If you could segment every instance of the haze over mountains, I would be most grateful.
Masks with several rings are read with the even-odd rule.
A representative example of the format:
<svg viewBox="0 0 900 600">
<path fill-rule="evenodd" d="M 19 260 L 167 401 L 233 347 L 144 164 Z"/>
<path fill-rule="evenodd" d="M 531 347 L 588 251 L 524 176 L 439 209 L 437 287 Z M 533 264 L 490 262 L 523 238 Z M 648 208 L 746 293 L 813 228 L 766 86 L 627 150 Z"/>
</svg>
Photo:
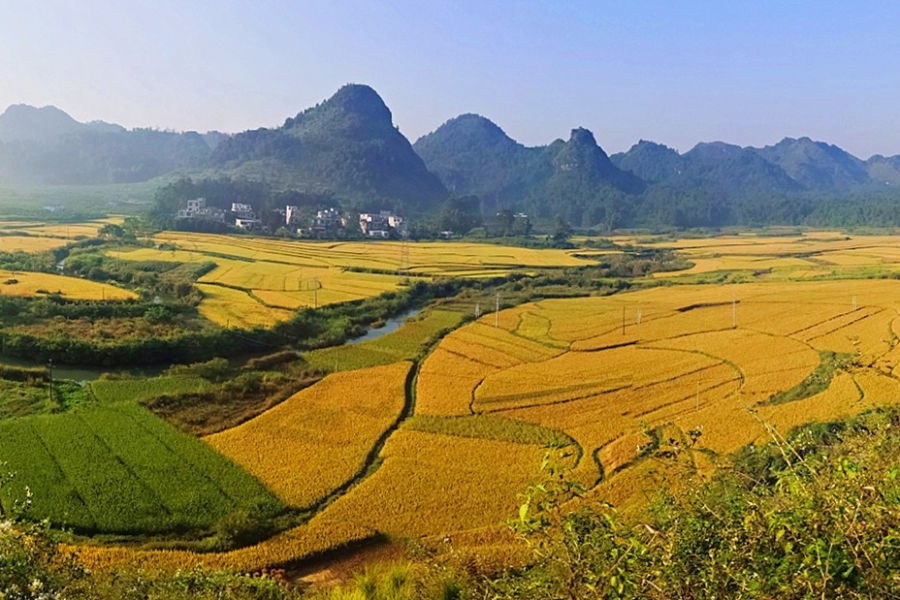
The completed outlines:
<svg viewBox="0 0 900 600">
<path fill-rule="evenodd" d="M 574 128 L 566 140 L 558 139 L 543 147 L 526 147 L 507 136 L 499 126 L 480 115 L 468 114 L 454 118 L 412 144 L 394 126 L 391 112 L 373 88 L 348 84 L 327 100 L 296 115 L 277 128 L 263 128 L 234 135 L 124 128 L 103 122 L 80 123 L 55 107 L 10 106 L 0 117 L 0 185 L 132 183 L 163 176 L 222 177 L 263 181 L 277 188 L 328 194 L 363 205 L 394 206 L 417 214 L 435 211 L 448 196 L 478 195 L 486 215 L 504 209 L 528 212 L 538 218 L 561 216 L 574 225 L 612 227 L 638 224 L 713 225 L 803 221 L 833 205 L 837 198 L 855 198 L 876 196 L 882 200 L 900 193 L 900 156 L 859 159 L 835 146 L 805 138 L 788 138 L 765 148 L 741 147 L 721 142 L 701 143 L 683 155 L 661 144 L 642 140 L 626 152 L 608 156 L 586 128 Z"/>
</svg>

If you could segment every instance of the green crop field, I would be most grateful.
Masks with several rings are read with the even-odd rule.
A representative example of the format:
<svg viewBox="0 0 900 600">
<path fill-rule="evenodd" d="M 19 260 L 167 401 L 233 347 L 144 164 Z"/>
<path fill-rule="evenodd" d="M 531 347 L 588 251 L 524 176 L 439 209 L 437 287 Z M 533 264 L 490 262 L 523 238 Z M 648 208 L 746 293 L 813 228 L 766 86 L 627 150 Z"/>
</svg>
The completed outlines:
<svg viewBox="0 0 900 600">
<path fill-rule="evenodd" d="M 91 390 L 95 397 L 102 402 L 130 402 L 134 403 L 163 395 L 174 396 L 187 393 L 197 393 L 209 390 L 211 386 L 207 380 L 197 377 L 175 376 L 161 376 L 144 379 L 99 379 L 90 383 Z"/>
<path fill-rule="evenodd" d="M 34 416 L 0 421 L 0 457 L 10 472 L 16 473 L 15 482 L 3 490 L 2 502 L 5 510 L 29 488 L 34 499 L 29 516 L 48 519 L 55 524 L 88 533 L 156 533 L 179 530 L 208 528 L 227 515 L 242 510 L 262 511 L 271 515 L 283 510 L 282 504 L 254 479 L 196 439 L 181 433 L 138 405 L 123 404 L 83 406 L 62 414 Z"/>
</svg>

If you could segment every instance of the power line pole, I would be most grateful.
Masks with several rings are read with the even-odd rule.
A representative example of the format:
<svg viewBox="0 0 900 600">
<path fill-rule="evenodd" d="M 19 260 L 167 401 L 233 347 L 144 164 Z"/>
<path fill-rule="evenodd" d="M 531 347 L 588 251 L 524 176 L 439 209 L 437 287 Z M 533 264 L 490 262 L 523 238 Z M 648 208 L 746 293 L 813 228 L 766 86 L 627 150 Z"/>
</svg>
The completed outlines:
<svg viewBox="0 0 900 600">
<path fill-rule="evenodd" d="M 500 300 L 500 295 L 498 291 L 495 298 L 495 328 L 499 328 L 499 320 Z"/>
<path fill-rule="evenodd" d="M 481 314 L 481 312 L 480 303 L 476 303 L 475 308 L 475 316 L 476 320 L 480 318 Z"/>
<path fill-rule="evenodd" d="M 313 285 L 314 293 L 314 309 L 317 309 L 318 305 L 317 299 L 317 295 L 319 287 L 319 283 L 318 278 L 314 278 L 313 281 L 314 287 Z"/>
<path fill-rule="evenodd" d="M 736 312 L 736 299 L 733 295 L 732 304 L 732 327 L 735 328 L 737 327 Z"/>
<path fill-rule="evenodd" d="M 695 412 L 699 412 L 700 396 L 700 383 L 698 380 L 697 384 L 696 399 L 695 408 Z"/>
<path fill-rule="evenodd" d="M 625 335 L 626 331 L 626 321 L 625 323 L 626 315 L 626 309 L 623 305 L 622 312 L 622 334 Z"/>
<path fill-rule="evenodd" d="M 857 304 L 857 297 L 855 294 L 852 298 L 852 302 L 853 310 L 856 311 L 858 307 Z"/>
<path fill-rule="evenodd" d="M 641 325 L 642 317 L 642 313 L 640 309 L 638 309 L 637 312 L 637 317 L 636 322 L 637 320 L 637 325 Z"/>
</svg>

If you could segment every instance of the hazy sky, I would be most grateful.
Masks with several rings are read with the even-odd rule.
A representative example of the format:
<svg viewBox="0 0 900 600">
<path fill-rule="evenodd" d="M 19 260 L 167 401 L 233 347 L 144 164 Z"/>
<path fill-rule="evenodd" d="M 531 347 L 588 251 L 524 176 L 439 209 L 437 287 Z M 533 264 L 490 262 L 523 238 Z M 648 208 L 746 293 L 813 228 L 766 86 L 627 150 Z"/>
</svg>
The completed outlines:
<svg viewBox="0 0 900 600">
<path fill-rule="evenodd" d="M 900 2 L 847 0 L 659 0 L 497 0 L 295 0 L 153 0 L 0 0 L 0 110 L 13 103 L 54 104 L 82 121 L 101 119 L 131 127 L 234 131 L 274 125 L 333 94 L 344 83 L 371 84 L 391 107 L 396 125 L 413 141 L 459 113 L 475 112 L 491 118 L 512 137 L 528 145 L 546 144 L 579 126 L 590 128 L 607 152 L 624 150 L 643 137 L 686 151 L 699 141 L 721 140 L 744 145 L 770 145 L 785 136 L 807 136 L 839 145 L 865 159 L 872 154 L 900 155 Z"/>
</svg>

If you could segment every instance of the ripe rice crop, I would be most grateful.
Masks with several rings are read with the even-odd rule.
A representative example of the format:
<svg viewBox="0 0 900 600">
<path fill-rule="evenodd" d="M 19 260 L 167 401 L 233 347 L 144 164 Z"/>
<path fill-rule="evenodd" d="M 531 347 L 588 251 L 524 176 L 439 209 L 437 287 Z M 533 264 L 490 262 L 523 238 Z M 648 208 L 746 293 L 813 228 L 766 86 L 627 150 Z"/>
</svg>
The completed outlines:
<svg viewBox="0 0 900 600">
<path fill-rule="evenodd" d="M 572 439 L 558 431 L 539 425 L 492 415 L 476 415 L 453 417 L 414 416 L 403 423 L 403 428 L 437 434 L 453 436 L 504 441 L 508 442 L 543 446 L 574 443 Z"/>
<path fill-rule="evenodd" d="M 0 237 L 0 252 L 16 252 L 20 251 L 30 253 L 37 253 L 55 249 L 66 245 L 68 241 L 64 239 L 42 237 L 35 235 L 22 236 L 12 235 L 4 235 Z"/>
<path fill-rule="evenodd" d="M 194 262 L 214 262 L 218 266 L 200 279 L 200 283 L 211 283 L 252 292 L 264 307 L 244 306 L 254 314 L 244 322 L 225 316 L 221 302 L 212 297 L 200 303 L 200 311 L 219 324 L 230 322 L 241 327 L 272 323 L 285 318 L 285 310 L 357 300 L 397 289 L 411 278 L 443 276 L 482 277 L 508 274 L 511 270 L 544 267 L 583 266 L 593 264 L 562 250 L 543 250 L 482 244 L 438 243 L 289 241 L 277 239 L 180 232 L 164 232 L 154 237 L 157 242 L 178 246 L 175 250 L 145 248 L 108 254 L 124 260 Z M 267 319 L 261 315 L 266 312 L 272 313 Z"/>
<path fill-rule="evenodd" d="M 247 292 L 224 287 L 200 284 L 198 287 L 205 297 L 198 307 L 199 312 L 206 318 L 223 327 L 232 327 L 248 329 L 256 326 L 267 327 L 281 320 L 285 320 L 291 317 L 292 313 L 284 310 L 266 307 L 250 296 Z"/>
<path fill-rule="evenodd" d="M 405 402 L 405 383 L 411 364 L 406 361 L 391 365 L 335 374 L 300 392 L 259 416 L 235 428 L 203 438 L 210 446 L 258 478 L 286 503 L 295 507 L 311 506 L 348 481 L 361 469 L 374 444 L 399 417 Z"/>
<path fill-rule="evenodd" d="M 67 299 L 80 300 L 122 300 L 138 298 L 133 292 L 109 285 L 77 278 L 44 273 L 0 270 L 0 295 L 31 297 L 53 294 L 58 294 Z"/>
<path fill-rule="evenodd" d="M 403 537 L 451 534 L 496 524 L 513 515 L 517 509 L 517 493 L 539 476 L 538 469 L 544 451 L 540 446 L 476 438 L 454 437 L 401 429 L 390 437 L 382 453 L 384 461 L 377 471 L 320 512 L 310 522 L 256 545 L 225 553 L 198 554 L 176 551 L 142 551 L 124 548 L 86 548 L 81 557 L 90 569 L 111 570 L 122 564 L 154 570 L 178 570 L 196 565 L 254 571 L 300 559 L 381 533 Z"/>
<path fill-rule="evenodd" d="M 416 388 L 416 414 L 450 416 L 471 414 L 470 406 L 474 399 L 474 390 L 482 380 L 490 374 L 496 372 L 498 368 L 450 351 L 439 346 L 424 362 L 419 371 Z"/>
<path fill-rule="evenodd" d="M 544 450 L 538 446 L 483 439 L 446 436 L 402 429 L 389 439 L 383 453 L 384 463 L 375 474 L 365 480 L 326 509 L 319 518 L 331 524 L 351 520 L 373 530 L 400 536 L 443 535 L 454 532 L 497 523 L 514 514 L 517 508 L 516 494 L 538 476 L 538 469 Z M 380 510 L 371 510 L 376 504 Z"/>
</svg>

